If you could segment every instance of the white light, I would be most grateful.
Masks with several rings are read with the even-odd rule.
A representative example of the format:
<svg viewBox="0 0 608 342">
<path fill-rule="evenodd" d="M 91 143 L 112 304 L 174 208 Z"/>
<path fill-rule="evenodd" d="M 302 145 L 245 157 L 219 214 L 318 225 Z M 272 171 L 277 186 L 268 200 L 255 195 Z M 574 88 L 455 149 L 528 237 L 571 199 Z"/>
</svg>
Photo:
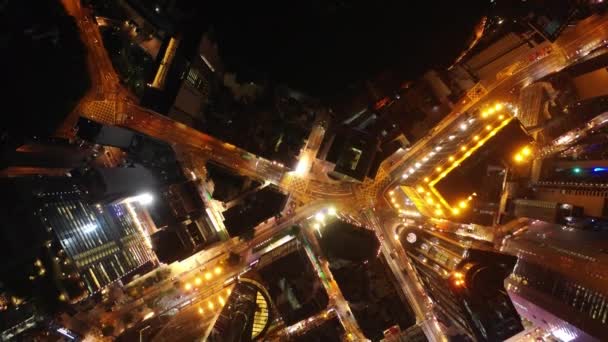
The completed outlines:
<svg viewBox="0 0 608 342">
<path fill-rule="evenodd" d="M 328 215 L 335 216 L 337 213 L 336 209 L 334 207 L 330 207 L 329 209 L 328 207 Z"/>
<path fill-rule="evenodd" d="M 441 151 L 442 147 L 440 146 L 438 146 L 434 149 L 437 151 Z"/>
<path fill-rule="evenodd" d="M 454 140 L 455 138 L 455 136 L 454 135 L 450 135 L 448 138 L 450 139 L 448 140 Z"/>
<path fill-rule="evenodd" d="M 466 131 L 467 127 L 466 123 L 462 123 L 460 126 L 460 129 L 464 131 L 465 129 Z"/>
<path fill-rule="evenodd" d="M 431 156 L 431 157 L 435 155 L 437 153 L 433 151 L 431 152 L 430 153 L 429 155 Z"/>
<path fill-rule="evenodd" d="M 562 328 L 557 329 L 552 331 L 552 335 L 562 341 L 567 342 L 574 340 L 577 336 L 572 332 L 562 327 Z"/>
<path fill-rule="evenodd" d="M 402 176 L 403 179 L 407 179 L 409 177 L 405 172 Z"/>
<path fill-rule="evenodd" d="M 146 320 L 153 317 L 156 314 L 153 312 L 151 312 L 147 314 L 143 317 L 143 320 Z"/>
<path fill-rule="evenodd" d="M 418 168 L 420 168 L 422 166 L 421 163 L 417 162 L 416 164 L 415 162 L 415 167 Z"/>
<path fill-rule="evenodd" d="M 91 223 L 89 224 L 87 224 L 81 227 L 83 233 L 88 233 L 92 232 L 99 227 L 95 224 Z"/>
<path fill-rule="evenodd" d="M 320 222 L 324 220 L 325 216 L 322 212 L 318 212 L 317 214 L 316 212 L 315 219 Z"/>
<path fill-rule="evenodd" d="M 416 171 L 412 168 L 410 168 L 409 171 L 410 174 L 412 174 Z"/>
<path fill-rule="evenodd" d="M 132 198 L 132 201 L 136 201 L 140 203 L 138 204 L 144 205 L 148 205 L 152 203 L 154 199 L 154 197 L 149 193 L 143 193 Z"/>
<path fill-rule="evenodd" d="M 415 233 L 411 232 L 407 234 L 406 239 L 409 243 L 415 243 L 417 239 L 417 237 Z"/>
<path fill-rule="evenodd" d="M 310 164 L 309 159 L 307 155 L 302 155 L 296 167 L 295 172 L 297 175 L 302 176 L 306 174 L 310 166 Z"/>
</svg>

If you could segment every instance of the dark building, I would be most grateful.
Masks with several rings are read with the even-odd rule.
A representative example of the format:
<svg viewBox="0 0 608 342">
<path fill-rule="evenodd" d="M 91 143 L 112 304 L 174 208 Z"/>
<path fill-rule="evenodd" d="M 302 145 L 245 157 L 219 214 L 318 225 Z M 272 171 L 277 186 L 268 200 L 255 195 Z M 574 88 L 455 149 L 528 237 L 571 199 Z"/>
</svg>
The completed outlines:
<svg viewBox="0 0 608 342">
<path fill-rule="evenodd" d="M 80 148 L 64 139 L 52 138 L 45 139 L 39 138 L 24 142 L 23 144 L 15 149 L 2 149 L 0 152 L 0 177 L 13 177 L 33 175 L 64 176 L 73 169 L 81 167 L 90 159 L 94 153 L 93 148 Z"/>
<path fill-rule="evenodd" d="M 88 190 L 87 196 L 93 201 L 109 203 L 115 201 L 145 193 L 149 193 L 158 187 L 159 183 L 157 179 L 151 171 L 139 165 L 135 165 L 131 167 L 103 168 L 93 168 L 82 177 L 82 182 Z"/>
<path fill-rule="evenodd" d="M 344 127 L 337 132 L 330 149 L 327 155 L 326 160 L 335 164 L 334 172 L 358 181 L 363 181 L 369 172 L 378 149 L 379 142 L 377 138 L 372 135 L 359 130 Z"/>
<path fill-rule="evenodd" d="M 410 259 L 427 293 L 434 302 L 438 317 L 443 324 L 457 329 L 472 339 L 480 341 L 502 341 L 523 330 L 520 319 L 502 283 L 511 271 L 516 261 L 514 257 L 494 252 L 488 243 L 458 236 L 454 234 L 440 233 L 409 227 L 402 227 L 399 233 L 401 243 Z"/>
<path fill-rule="evenodd" d="M 524 217 L 541 220 L 546 222 L 566 224 L 570 218 L 581 216 L 582 212 L 581 208 L 565 203 L 561 203 L 530 199 L 515 199 L 508 202 L 506 211 L 514 217 Z"/>
<path fill-rule="evenodd" d="M 155 175 L 159 184 L 165 185 L 186 180 L 173 149 L 169 144 L 139 133 L 123 128 L 103 125 L 86 119 L 80 119 L 78 126 L 78 136 L 82 139 L 92 144 L 115 147 L 121 149 L 127 154 L 123 164 L 128 167 L 138 164 L 146 168 Z"/>
<path fill-rule="evenodd" d="M 3 193 L 13 200 L 3 206 L 1 237 L 3 245 L 2 254 L 4 260 L 11 261 L 1 264 L 1 278 L 6 286 L 25 298 L 34 297 L 50 306 L 57 301 L 77 302 L 130 274 L 134 274 L 138 268 L 148 263 L 155 263 L 156 259 L 138 216 L 136 203 L 105 204 L 88 202 L 84 193 L 74 182 L 65 178 L 40 178 L 32 179 L 22 178 L 11 182 L 7 181 L 2 184 Z"/>
<path fill-rule="evenodd" d="M 530 189 L 532 198 L 543 201 L 567 204 L 579 208 L 577 212 L 581 215 L 592 217 L 608 217 L 608 164 L 605 160 L 575 160 L 552 159 L 542 161 L 542 169 L 539 181 L 532 184 Z"/>
<path fill-rule="evenodd" d="M 608 338 L 608 289 L 606 285 L 608 274 L 606 251 L 608 247 L 606 233 L 601 231 L 581 230 L 538 221 L 528 225 L 524 233 L 505 240 L 502 251 L 518 257 L 519 261 L 508 281 L 508 290 L 522 299 L 518 306 L 519 312 L 530 312 L 524 316 L 531 321 L 540 321 L 545 329 L 567 336 L 573 340 L 579 336 L 589 335 L 601 340 Z M 555 319 L 544 318 L 544 322 L 533 312 L 540 311 L 549 311 Z"/>
</svg>

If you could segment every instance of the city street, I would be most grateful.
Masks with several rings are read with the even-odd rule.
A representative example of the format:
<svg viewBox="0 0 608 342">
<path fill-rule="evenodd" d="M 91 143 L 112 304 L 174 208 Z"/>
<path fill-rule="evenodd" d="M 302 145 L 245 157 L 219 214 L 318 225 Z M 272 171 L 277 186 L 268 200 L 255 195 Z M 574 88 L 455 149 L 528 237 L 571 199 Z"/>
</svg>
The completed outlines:
<svg viewBox="0 0 608 342">
<path fill-rule="evenodd" d="M 300 157 L 300 164 L 293 172 L 283 165 L 257 156 L 244 157 L 248 152 L 164 116 L 141 107 L 121 85 L 103 45 L 97 26 L 77 0 L 63 0 L 69 14 L 75 17 L 88 53 L 88 64 L 93 86 L 59 132 L 59 136 L 73 137 L 73 127 L 80 115 L 103 123 L 129 128 L 175 145 L 185 146 L 236 173 L 273 184 L 308 205 L 297 208 L 292 215 L 257 227 L 252 241 L 228 240 L 215 247 L 212 260 L 218 260 L 232 252 L 240 253 L 244 260 L 238 267 L 226 268 L 206 288 L 193 295 L 187 295 L 162 311 L 179 308 L 187 302 L 206 302 L 225 290 L 224 282 L 239 274 L 257 256 L 250 253 L 252 247 L 330 205 L 335 206 L 339 211 L 355 215 L 380 237 L 382 251 L 430 341 L 448 341 L 433 315 L 428 299 L 417 282 L 415 273 L 394 235 L 394 229 L 401 220 L 400 211 L 390 208 L 387 193 L 400 185 L 415 186 L 434 173 L 447 169 L 451 164 L 450 155 L 469 143 L 471 138 L 507 124 L 512 117 L 496 117 L 488 121 L 467 116 L 475 110 L 502 103 L 506 106 L 509 92 L 577 62 L 585 54 L 579 51 L 591 51 L 608 37 L 608 16 L 592 16 L 567 29 L 553 44 L 543 43 L 536 48 L 549 52 L 540 58 L 523 62 L 510 76 L 496 80 L 481 80 L 479 84 L 485 89 L 480 96 L 462 98 L 449 114 L 426 136 L 414 144 L 409 150 L 389 159 L 392 163 L 383 163 L 377 179 L 362 184 L 333 181 L 310 172 L 325 132 L 321 126 L 316 125 Z M 314 234 L 305 229 L 305 235 L 310 244 L 305 248 L 318 272 L 327 276 L 326 288 L 345 330 L 358 342 L 364 338 L 326 263 L 320 260 Z M 190 335 L 178 335 L 195 326 L 194 331 L 201 332 L 212 323 L 212 316 L 200 317 L 196 304 L 189 304 L 169 323 L 171 328 L 159 333 L 158 341 L 187 341 Z M 203 265 L 182 274 L 176 279 L 159 284 L 157 289 L 145 296 L 146 300 L 154 298 L 177 281 L 184 283 L 206 265 L 206 258 L 202 258 Z M 117 320 L 120 315 L 135 310 L 141 301 L 124 305 L 105 317 L 101 321 Z M 380 190 L 370 196 L 365 189 Z"/>
</svg>

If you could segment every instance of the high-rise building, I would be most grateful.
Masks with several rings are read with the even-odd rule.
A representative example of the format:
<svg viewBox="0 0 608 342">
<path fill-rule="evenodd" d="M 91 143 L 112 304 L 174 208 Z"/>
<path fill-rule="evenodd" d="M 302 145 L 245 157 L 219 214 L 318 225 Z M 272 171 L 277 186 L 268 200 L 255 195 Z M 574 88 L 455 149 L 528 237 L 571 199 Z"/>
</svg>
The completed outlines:
<svg viewBox="0 0 608 342">
<path fill-rule="evenodd" d="M 601 231 L 583 230 L 536 221 L 528 225 L 525 232 L 505 240 L 501 250 L 520 258 L 507 282 L 507 287 L 520 313 L 528 319 L 563 340 L 575 340 L 587 341 L 586 336 L 592 336 L 597 339 L 604 340 L 608 337 L 608 262 L 606 233 Z"/>
<path fill-rule="evenodd" d="M 268 328 L 272 319 L 271 310 L 269 310 L 270 300 L 265 290 L 262 290 L 261 285 L 255 281 L 244 278 L 235 285 L 227 301 L 215 323 L 208 339 L 210 341 L 251 341 L 264 335 Z"/>
<path fill-rule="evenodd" d="M 142 266 L 156 262 L 156 257 L 152 251 L 147 232 L 150 220 L 140 220 L 141 210 L 138 203 L 123 202 L 111 204 L 91 203 L 86 200 L 85 192 L 68 178 L 38 178 L 34 179 L 22 179 L 12 182 L 7 181 L 1 185 L 5 195 L 13 200 L 3 206 L 0 238 L 3 243 L 2 255 L 7 262 L 0 267 L 1 278 L 8 287 L 22 296 L 46 296 L 63 301 L 75 302 L 101 290 L 111 283 L 133 274 Z"/>
<path fill-rule="evenodd" d="M 511 271 L 516 261 L 514 257 L 495 252 L 489 243 L 466 238 L 453 234 L 442 233 L 410 227 L 402 227 L 399 232 L 400 240 L 427 293 L 434 302 L 438 318 L 444 325 L 456 329 L 476 341 L 502 341 L 523 330 L 520 319 L 502 283 Z"/>
</svg>

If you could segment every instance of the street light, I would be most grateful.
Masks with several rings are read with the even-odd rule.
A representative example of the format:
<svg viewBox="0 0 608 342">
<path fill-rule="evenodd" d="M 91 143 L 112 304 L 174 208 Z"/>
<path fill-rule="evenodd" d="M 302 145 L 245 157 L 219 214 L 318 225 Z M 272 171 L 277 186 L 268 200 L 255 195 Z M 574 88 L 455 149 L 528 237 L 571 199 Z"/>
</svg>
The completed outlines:
<svg viewBox="0 0 608 342">
<path fill-rule="evenodd" d="M 204 275 L 205 279 L 207 280 L 211 280 L 212 276 L 211 272 L 206 272 Z"/>
<path fill-rule="evenodd" d="M 184 289 L 187 291 L 190 291 L 192 289 L 192 285 L 191 283 L 187 283 L 184 285 Z"/>
<path fill-rule="evenodd" d="M 214 269 L 214 273 L 217 275 L 221 274 L 222 272 L 222 268 L 218 266 L 217 265 Z"/>
<path fill-rule="evenodd" d="M 198 313 L 201 315 L 205 314 L 204 313 L 204 311 L 202 307 L 199 307 L 198 309 Z"/>
<path fill-rule="evenodd" d="M 328 215 L 335 216 L 337 215 L 337 211 L 335 207 L 331 207 L 329 208 L 328 209 Z M 391 194 L 392 196 L 392 192 L 391 190 Z"/>
<path fill-rule="evenodd" d="M 467 207 L 467 203 L 464 201 L 460 201 L 459 203 L 459 207 L 463 209 Z"/>
<path fill-rule="evenodd" d="M 200 277 L 196 277 L 195 280 L 195 284 L 196 286 L 201 285 L 202 281 L 202 280 Z"/>
<path fill-rule="evenodd" d="M 519 163 L 523 161 L 523 156 L 519 153 L 518 153 L 514 156 L 514 160 Z"/>
<path fill-rule="evenodd" d="M 320 222 L 322 222 L 324 220 L 325 216 L 322 212 L 319 212 L 315 214 L 315 219 Z"/>
</svg>

